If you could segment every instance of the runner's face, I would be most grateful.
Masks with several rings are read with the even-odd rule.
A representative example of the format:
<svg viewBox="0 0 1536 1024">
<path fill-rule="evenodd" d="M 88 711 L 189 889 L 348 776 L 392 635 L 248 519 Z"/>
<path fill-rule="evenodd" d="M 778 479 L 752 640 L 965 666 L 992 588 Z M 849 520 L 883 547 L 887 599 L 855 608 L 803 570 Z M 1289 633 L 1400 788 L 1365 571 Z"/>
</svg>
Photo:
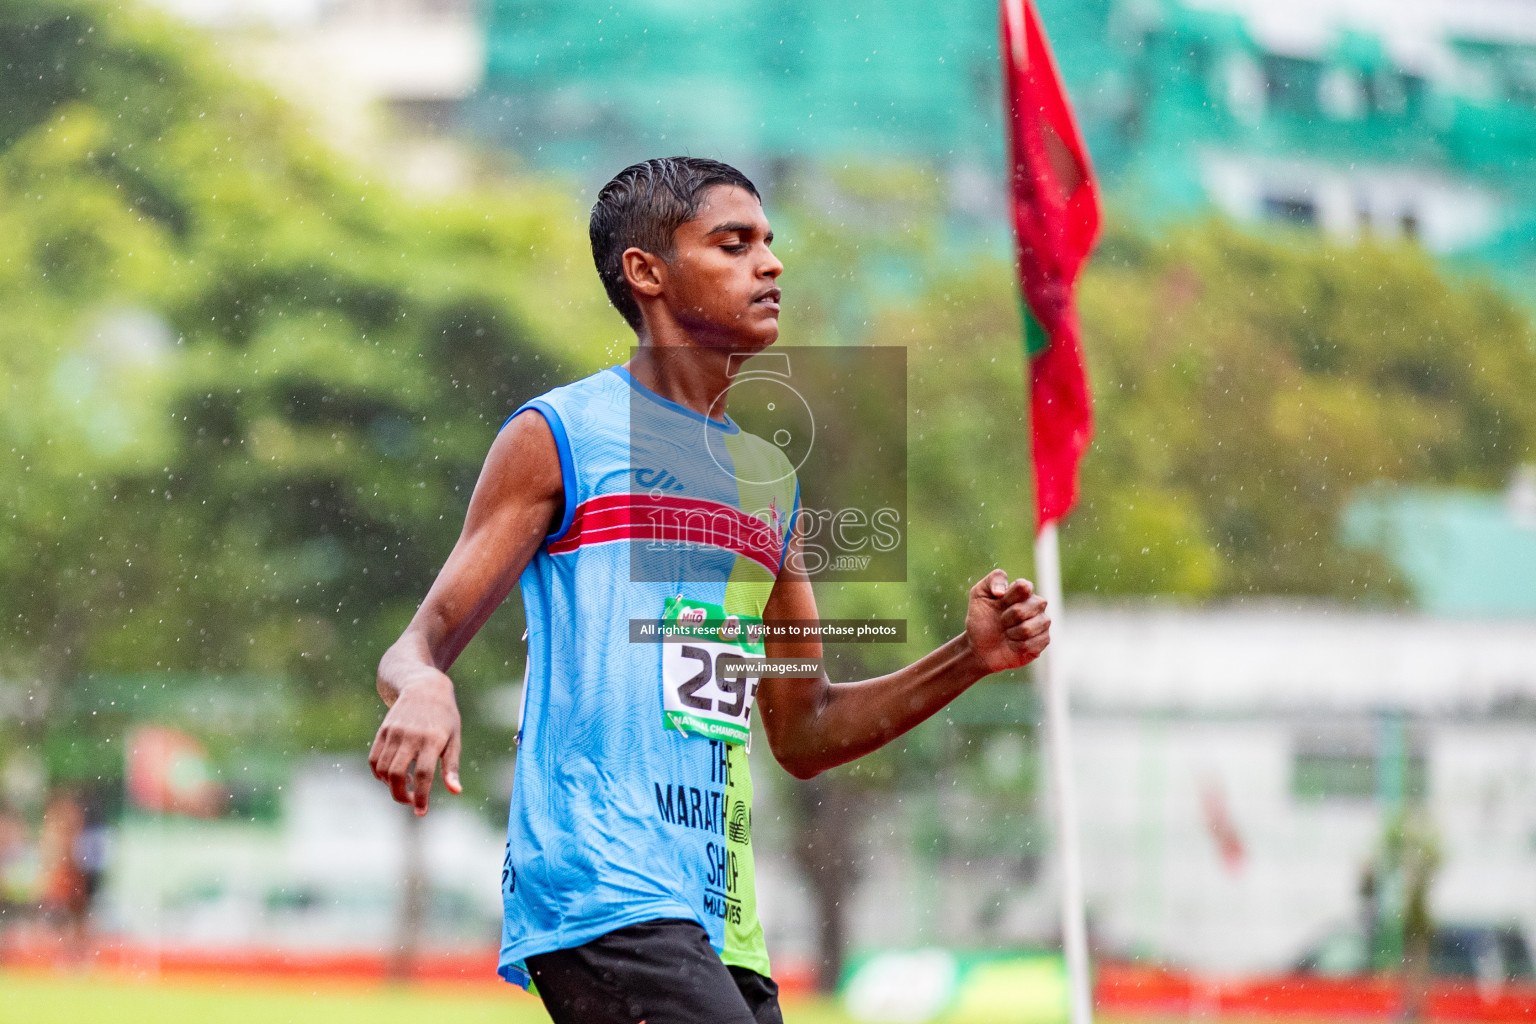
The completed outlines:
<svg viewBox="0 0 1536 1024">
<path fill-rule="evenodd" d="M 667 263 L 667 296 L 675 316 L 691 335 L 708 344 L 736 348 L 765 348 L 777 339 L 780 291 L 775 281 L 784 268 L 770 250 L 773 234 L 758 198 L 736 186 L 718 186 L 707 191 L 698 215 L 675 231 L 675 255 Z"/>
</svg>

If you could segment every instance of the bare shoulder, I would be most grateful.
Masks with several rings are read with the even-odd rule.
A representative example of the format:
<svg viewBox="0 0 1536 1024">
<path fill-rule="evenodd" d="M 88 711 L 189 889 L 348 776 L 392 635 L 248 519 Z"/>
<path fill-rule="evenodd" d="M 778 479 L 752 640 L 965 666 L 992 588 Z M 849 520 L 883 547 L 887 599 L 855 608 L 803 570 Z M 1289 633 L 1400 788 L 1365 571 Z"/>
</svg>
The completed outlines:
<svg viewBox="0 0 1536 1024">
<path fill-rule="evenodd" d="M 489 450 L 471 505 L 471 517 L 478 506 L 487 511 L 492 507 L 521 506 L 550 504 L 557 512 L 563 500 L 563 481 L 559 451 L 553 432 L 544 417 L 535 410 L 526 410 L 514 417 L 500 432 Z"/>
</svg>

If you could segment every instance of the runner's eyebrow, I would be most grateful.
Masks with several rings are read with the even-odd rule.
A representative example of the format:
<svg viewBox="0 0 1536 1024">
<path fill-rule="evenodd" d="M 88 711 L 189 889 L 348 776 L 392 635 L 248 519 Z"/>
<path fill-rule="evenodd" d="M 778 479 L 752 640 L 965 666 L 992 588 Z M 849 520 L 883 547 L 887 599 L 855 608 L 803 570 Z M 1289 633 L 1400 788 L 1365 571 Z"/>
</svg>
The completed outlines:
<svg viewBox="0 0 1536 1024">
<path fill-rule="evenodd" d="M 738 233 L 751 234 L 756 230 L 756 226 L 747 222 L 722 222 L 709 230 L 706 234 L 711 235 L 726 233 Z M 773 232 L 769 232 L 767 237 L 771 239 Z"/>
</svg>

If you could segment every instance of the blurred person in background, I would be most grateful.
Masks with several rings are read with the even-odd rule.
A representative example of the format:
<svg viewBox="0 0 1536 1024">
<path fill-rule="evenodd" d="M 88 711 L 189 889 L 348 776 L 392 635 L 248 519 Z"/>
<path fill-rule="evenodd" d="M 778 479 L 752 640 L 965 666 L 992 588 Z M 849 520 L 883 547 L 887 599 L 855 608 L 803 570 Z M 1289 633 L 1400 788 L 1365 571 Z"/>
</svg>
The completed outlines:
<svg viewBox="0 0 1536 1024">
<path fill-rule="evenodd" d="M 82 886 L 82 898 L 75 901 L 71 926 L 78 938 L 80 950 L 89 952 L 91 920 L 108 864 L 111 850 L 109 829 L 107 825 L 105 803 L 99 790 L 93 790 L 83 804 L 84 826 L 76 837 L 73 849 L 73 858 Z"/>
<path fill-rule="evenodd" d="M 1378 876 L 1378 867 L 1374 859 L 1366 862 L 1362 868 L 1358 885 L 1359 905 L 1359 928 L 1364 941 L 1364 962 L 1367 970 L 1374 969 L 1380 938 L 1381 914 L 1380 884 Z"/>
<path fill-rule="evenodd" d="M 81 860 L 82 849 L 89 844 L 86 812 L 76 793 L 68 788 L 55 793 L 45 809 L 39 843 L 40 871 L 39 902 L 45 919 L 59 929 L 61 952 L 70 961 L 82 959 L 87 953 L 89 911 L 95 880 Z"/>
</svg>

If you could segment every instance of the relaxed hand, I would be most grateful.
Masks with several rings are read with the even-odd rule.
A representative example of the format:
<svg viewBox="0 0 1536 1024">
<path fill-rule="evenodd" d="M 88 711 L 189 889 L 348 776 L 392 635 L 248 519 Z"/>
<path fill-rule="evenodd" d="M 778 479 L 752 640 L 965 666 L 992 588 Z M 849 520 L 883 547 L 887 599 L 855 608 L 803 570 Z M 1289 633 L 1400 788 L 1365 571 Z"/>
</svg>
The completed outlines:
<svg viewBox="0 0 1536 1024">
<path fill-rule="evenodd" d="M 403 688 L 385 717 L 372 746 L 369 762 L 375 776 L 389 785 L 394 799 L 403 804 L 412 804 L 418 816 L 427 813 L 430 791 L 439 759 L 443 764 L 444 784 L 451 793 L 460 793 L 459 762 L 461 747 L 461 723 L 450 680 L 440 672 Z"/>
</svg>

